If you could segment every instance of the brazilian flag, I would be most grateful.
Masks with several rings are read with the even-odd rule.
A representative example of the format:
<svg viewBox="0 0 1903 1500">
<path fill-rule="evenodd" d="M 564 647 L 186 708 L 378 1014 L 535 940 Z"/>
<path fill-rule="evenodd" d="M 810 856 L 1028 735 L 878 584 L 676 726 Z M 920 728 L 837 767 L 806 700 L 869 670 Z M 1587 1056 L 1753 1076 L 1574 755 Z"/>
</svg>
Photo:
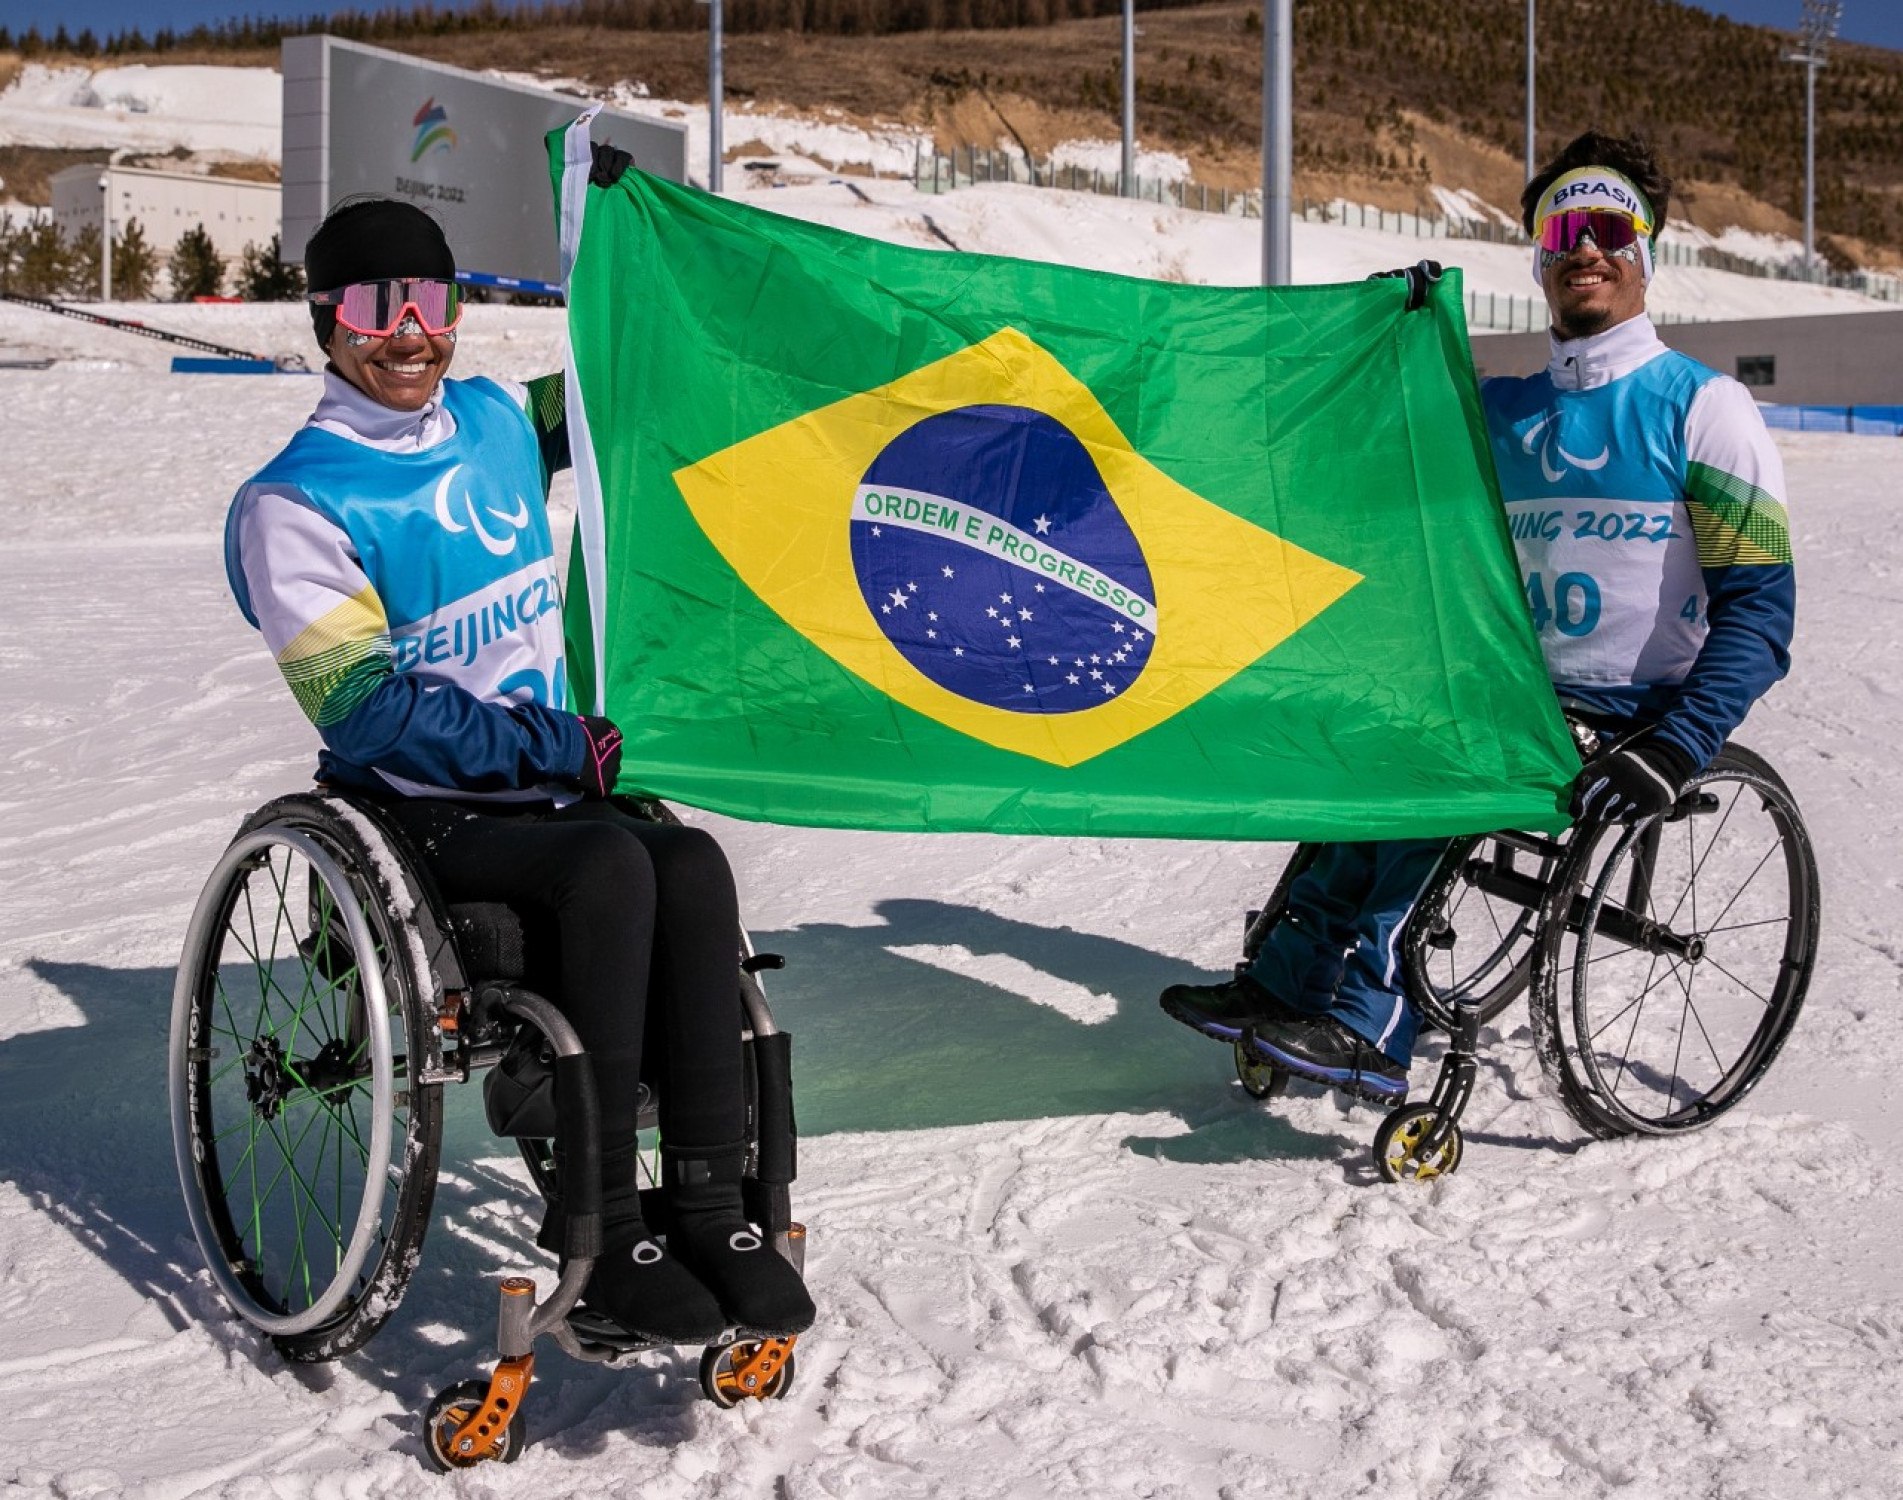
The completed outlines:
<svg viewBox="0 0 1903 1500">
<path fill-rule="evenodd" d="M 1577 762 L 1541 664 L 1492 472 L 1455 275 L 1409 312 L 1402 281 L 1266 290 L 1176 285 L 1001 258 L 897 247 L 730 202 L 628 170 L 613 187 L 590 186 L 587 120 L 549 138 L 560 206 L 572 352 L 568 407 L 581 501 L 567 624 L 575 701 L 614 718 L 627 734 L 622 785 L 746 819 L 883 829 L 1267 839 L 1396 837 L 1554 825 Z"/>
</svg>

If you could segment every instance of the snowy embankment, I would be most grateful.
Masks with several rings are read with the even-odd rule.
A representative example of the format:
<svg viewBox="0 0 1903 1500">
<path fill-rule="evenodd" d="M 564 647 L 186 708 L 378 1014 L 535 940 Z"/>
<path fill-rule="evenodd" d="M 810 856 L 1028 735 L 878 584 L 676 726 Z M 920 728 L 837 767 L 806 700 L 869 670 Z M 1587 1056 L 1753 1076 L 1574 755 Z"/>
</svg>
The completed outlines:
<svg viewBox="0 0 1903 1500">
<path fill-rule="evenodd" d="M 1903 1100 L 1903 939 L 1898 936 L 1903 545 L 1891 524 L 1898 448 L 1880 439 L 1783 435 L 1804 603 L 1794 671 L 1741 736 L 1779 764 L 1805 806 L 1824 870 L 1824 947 L 1808 1010 L 1767 1083 L 1712 1131 L 1684 1140 L 1586 1144 L 1546 1088 L 1517 1011 L 1488 1039 L 1460 1174 L 1428 1189 L 1374 1185 L 1366 1151 L 1377 1117 L 1308 1091 L 1268 1109 L 1239 1094 L 1224 1051 L 1162 1018 L 1153 997 L 1166 981 L 1223 970 L 1284 849 L 1214 844 L 876 835 L 713 822 L 733 856 L 755 940 L 790 957 L 770 993 L 796 1043 L 802 1147 L 795 1210 L 812 1228 L 809 1275 L 822 1311 L 788 1400 L 724 1413 L 699 1399 L 689 1356 L 658 1353 L 617 1374 L 544 1350 L 526 1415 L 534 1442 L 517 1469 L 438 1480 L 419 1468 L 413 1417 L 437 1390 L 480 1369 L 493 1333 L 495 1275 L 527 1266 L 531 1201 L 515 1158 L 483 1131 L 475 1088 L 454 1094 L 434 1231 L 407 1302 L 370 1350 L 335 1367 L 293 1369 L 219 1310 L 176 1199 L 166 1125 L 162 1053 L 173 966 L 196 889 L 245 810 L 307 780 L 312 734 L 223 590 L 218 534 L 226 496 L 303 418 L 314 379 L 169 377 L 162 347 L 0 306 L 0 346 L 53 348 L 74 358 L 46 372 L 0 371 L 0 541 L 17 574 L 0 607 L 1 756 L 0 906 L 0 1488 L 29 1497 L 428 1497 L 1056 1497 L 1851 1497 L 1893 1497 L 1903 1438 Z M 559 359 L 559 314 L 478 307 L 467 320 L 460 373 L 536 374 Z M 164 309 L 165 320 L 222 341 L 292 348 L 308 340 L 300 308 Z"/>
<path fill-rule="evenodd" d="M 116 148 L 163 153 L 180 146 L 193 152 L 277 160 L 280 155 L 281 86 L 277 73 L 271 69 L 183 65 L 132 65 L 96 69 L 28 63 L 10 87 L 0 93 L 0 139 L 15 145 L 72 148 Z"/>
<path fill-rule="evenodd" d="M 898 124 L 866 128 L 833 112 L 805 118 L 743 102 L 724 111 L 723 138 L 737 158 L 726 164 L 723 187 L 730 193 L 782 213 L 898 243 L 1046 260 L 1156 279 L 1215 285 L 1253 285 L 1261 278 L 1261 222 L 1068 191 L 989 183 L 938 195 L 918 192 L 909 180 L 918 152 L 932 149 L 928 135 Z M 180 147 L 210 156 L 253 155 L 275 160 L 279 150 L 279 79 L 270 69 L 190 67 L 50 68 L 34 63 L 0 97 L 0 139 L 50 146 L 122 146 L 158 152 Z M 1525 302 L 1538 295 L 1526 248 L 1452 239 L 1422 239 L 1366 227 L 1298 222 L 1294 227 L 1293 279 L 1302 284 L 1349 280 L 1428 257 L 1462 268 L 1467 291 Z M 1898 309 L 1897 305 L 1842 290 L 1673 266 L 1657 281 L 1650 304 L 1663 317 L 1717 320 Z M 690 165 L 699 178 L 707 158 L 706 106 L 652 98 L 624 83 L 606 92 L 613 106 L 686 124 Z M 1087 166 L 1114 165 L 1107 142 L 1081 141 L 1058 147 L 1056 160 Z M 1177 179 L 1188 171 L 1180 156 L 1143 153 L 1138 166 L 1148 176 Z M 501 71 L 512 81 L 581 88 L 572 82 Z M 1443 197 L 1477 214 L 1484 207 L 1469 194 Z"/>
</svg>

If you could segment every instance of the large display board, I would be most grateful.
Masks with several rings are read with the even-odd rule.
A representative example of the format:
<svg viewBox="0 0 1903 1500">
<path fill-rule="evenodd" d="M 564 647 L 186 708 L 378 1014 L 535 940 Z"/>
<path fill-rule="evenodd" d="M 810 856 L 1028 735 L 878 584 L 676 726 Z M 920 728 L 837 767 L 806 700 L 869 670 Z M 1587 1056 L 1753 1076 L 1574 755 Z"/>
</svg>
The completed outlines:
<svg viewBox="0 0 1903 1500">
<path fill-rule="evenodd" d="M 324 35 L 290 37 L 282 43 L 283 115 L 282 241 L 287 259 L 301 259 L 302 248 L 331 205 L 355 193 L 399 197 L 425 207 L 441 221 L 462 269 L 473 282 L 538 291 L 559 291 L 559 260 L 544 134 L 569 123 L 587 106 L 586 101 Z M 604 110 L 594 124 L 593 135 L 627 150 L 642 169 L 677 182 L 686 180 L 686 126 Z"/>
</svg>

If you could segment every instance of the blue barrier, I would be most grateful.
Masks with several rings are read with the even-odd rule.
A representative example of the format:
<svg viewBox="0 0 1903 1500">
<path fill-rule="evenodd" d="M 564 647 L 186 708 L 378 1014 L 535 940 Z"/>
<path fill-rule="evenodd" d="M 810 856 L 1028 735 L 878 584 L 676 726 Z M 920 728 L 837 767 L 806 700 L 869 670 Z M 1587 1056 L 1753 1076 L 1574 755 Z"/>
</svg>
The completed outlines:
<svg viewBox="0 0 1903 1500">
<path fill-rule="evenodd" d="M 274 361 L 267 359 L 221 358 L 183 356 L 174 356 L 171 362 L 171 372 L 187 374 L 273 374 L 279 371 Z M 294 371 L 290 373 L 308 373 L 304 371 Z"/>
<path fill-rule="evenodd" d="M 1903 405 L 1847 406 L 1760 404 L 1759 409 L 1768 427 L 1781 430 L 1809 432 L 1827 432 L 1894 437 L 1903 436 Z"/>
</svg>

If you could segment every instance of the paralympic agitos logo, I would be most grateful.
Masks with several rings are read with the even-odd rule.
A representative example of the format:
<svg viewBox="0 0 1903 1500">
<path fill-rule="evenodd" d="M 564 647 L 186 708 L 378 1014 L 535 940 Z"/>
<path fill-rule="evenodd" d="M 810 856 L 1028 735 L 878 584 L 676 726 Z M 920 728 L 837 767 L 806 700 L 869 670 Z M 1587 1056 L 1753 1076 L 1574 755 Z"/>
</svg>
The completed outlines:
<svg viewBox="0 0 1903 1500">
<path fill-rule="evenodd" d="M 1008 328 L 884 385 L 837 400 L 675 471 L 674 478 L 697 523 L 741 580 L 801 636 L 896 703 L 992 746 L 1070 767 L 1145 733 L 1221 686 L 1361 581 L 1358 574 L 1305 551 L 1185 488 L 1134 449 L 1087 385 L 1024 333 Z"/>
</svg>

